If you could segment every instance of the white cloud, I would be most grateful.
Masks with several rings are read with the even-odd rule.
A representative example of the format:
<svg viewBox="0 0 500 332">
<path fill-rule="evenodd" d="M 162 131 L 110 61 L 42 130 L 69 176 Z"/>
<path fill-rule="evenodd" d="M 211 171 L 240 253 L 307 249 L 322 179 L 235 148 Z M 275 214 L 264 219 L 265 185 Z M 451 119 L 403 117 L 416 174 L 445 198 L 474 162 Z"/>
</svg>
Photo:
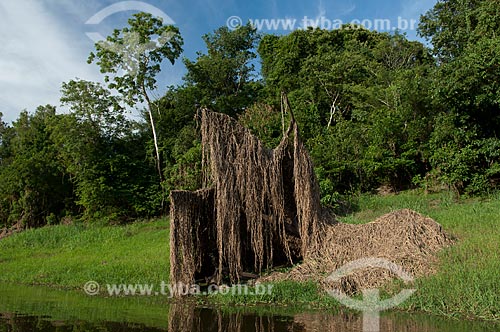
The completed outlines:
<svg viewBox="0 0 500 332">
<path fill-rule="evenodd" d="M 22 109 L 34 110 L 38 105 L 50 103 L 58 106 L 60 86 L 62 82 L 77 77 L 90 80 L 99 80 L 100 76 L 95 66 L 89 66 L 86 62 L 88 42 L 74 39 L 75 35 L 87 38 L 84 34 L 77 31 L 80 27 L 79 22 L 72 24 L 65 22 L 63 17 L 55 15 L 43 6 L 42 2 L 34 0 L 18 0 L 16 1 L 3 1 L 0 5 L 0 39 L 2 46 L 0 50 L 0 110 L 4 115 L 4 120 L 10 121 L 14 120 Z"/>
<path fill-rule="evenodd" d="M 355 11 L 357 7 L 356 6 L 353 2 L 352 0 L 347 0 L 343 1 L 337 1 L 333 2 L 332 7 L 332 12 L 331 14 L 338 18 L 346 16 L 350 14 Z"/>
<path fill-rule="evenodd" d="M 424 14 L 436 4 L 437 0 L 423 0 L 417 1 L 411 0 L 407 0 L 403 2 L 403 8 L 401 12 L 401 16 L 408 17 L 416 18 L 420 18 L 420 15 Z"/>
<path fill-rule="evenodd" d="M 318 6 L 317 7 L 317 11 L 316 20 L 326 16 L 326 10 L 322 0 L 319 0 Z"/>
</svg>

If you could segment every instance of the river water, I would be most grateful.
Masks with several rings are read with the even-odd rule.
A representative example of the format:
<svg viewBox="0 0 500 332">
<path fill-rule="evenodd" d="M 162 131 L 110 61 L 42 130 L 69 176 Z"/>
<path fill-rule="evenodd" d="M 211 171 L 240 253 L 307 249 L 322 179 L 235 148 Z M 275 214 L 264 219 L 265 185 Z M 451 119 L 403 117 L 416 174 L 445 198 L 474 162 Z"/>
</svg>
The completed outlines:
<svg viewBox="0 0 500 332">
<path fill-rule="evenodd" d="M 31 287 L 0 284 L 0 332 L 21 332 L 25 331 L 44 332 L 108 331 L 113 332 L 146 331 L 195 332 L 231 332 L 270 331 L 274 332 L 291 331 L 362 331 L 362 319 L 361 314 L 337 312 L 299 310 L 295 308 L 259 307 L 252 308 L 234 307 L 202 307 L 192 301 L 173 302 L 165 298 L 155 297 L 143 298 L 139 297 L 109 298 L 86 296 L 83 292 L 55 290 L 42 287 Z M 379 331 L 398 332 L 487 332 L 500 331 L 500 325 L 491 323 L 461 321 L 419 314 L 391 313 L 382 314 Z"/>
</svg>

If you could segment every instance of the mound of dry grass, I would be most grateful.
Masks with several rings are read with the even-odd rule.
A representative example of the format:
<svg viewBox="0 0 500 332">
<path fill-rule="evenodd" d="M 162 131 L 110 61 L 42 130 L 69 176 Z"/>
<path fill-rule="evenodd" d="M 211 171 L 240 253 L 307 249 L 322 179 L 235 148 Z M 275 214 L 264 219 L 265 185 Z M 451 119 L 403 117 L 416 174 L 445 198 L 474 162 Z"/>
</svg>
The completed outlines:
<svg viewBox="0 0 500 332">
<path fill-rule="evenodd" d="M 261 281 L 292 280 L 298 281 L 315 280 L 326 288 L 336 288 L 348 293 L 356 293 L 361 289 L 378 287 L 396 276 L 388 270 L 377 267 L 368 267 L 357 270 L 352 274 L 334 282 L 328 281 L 326 277 L 347 263 L 364 258 L 382 258 L 392 262 L 414 277 L 426 275 L 434 272 L 437 251 L 452 243 L 452 239 L 445 233 L 440 225 L 432 219 L 411 210 L 405 209 L 389 213 L 368 224 L 356 225 L 340 223 L 326 227 L 325 234 L 320 245 L 311 249 L 303 263 L 295 267 L 287 273 L 274 273 L 261 279 Z"/>
</svg>

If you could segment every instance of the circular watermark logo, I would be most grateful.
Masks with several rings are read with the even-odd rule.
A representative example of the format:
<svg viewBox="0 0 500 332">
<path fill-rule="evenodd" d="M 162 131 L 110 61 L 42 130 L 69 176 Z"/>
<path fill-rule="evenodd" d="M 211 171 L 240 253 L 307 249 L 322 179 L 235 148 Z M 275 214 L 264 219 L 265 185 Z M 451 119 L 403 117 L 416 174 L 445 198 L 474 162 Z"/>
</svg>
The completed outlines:
<svg viewBox="0 0 500 332">
<path fill-rule="evenodd" d="M 84 23 L 87 25 L 97 25 L 99 24 L 108 17 L 115 14 L 126 11 L 136 11 L 149 13 L 155 17 L 159 17 L 163 20 L 163 24 L 174 25 L 175 21 L 163 11 L 159 8 L 145 2 L 137 1 L 123 1 L 111 5 L 101 10 L 90 18 Z M 90 39 L 96 43 L 105 40 L 104 36 L 97 32 L 86 32 L 86 34 Z"/>
<path fill-rule="evenodd" d="M 135 32 L 124 32 L 122 36 L 122 42 L 118 43 L 110 42 L 101 34 L 97 32 L 86 32 L 86 34 L 93 42 L 98 44 L 102 47 L 120 56 L 123 60 L 125 66 L 125 70 L 132 76 L 136 76 L 138 72 L 140 64 L 140 59 L 149 52 L 161 47 L 174 38 L 176 33 L 171 31 L 167 31 L 159 35 L 156 40 L 145 42 L 141 41 L 141 37 L 139 33 Z M 155 17 L 160 18 L 165 25 L 174 25 L 175 21 L 172 18 L 159 8 L 147 3 L 139 1 L 123 1 L 111 5 L 101 10 L 86 21 L 85 25 L 98 25 L 109 16 L 126 11 L 135 11 L 148 13 Z"/>
<path fill-rule="evenodd" d="M 100 290 L 100 286 L 97 282 L 93 281 L 89 281 L 87 282 L 86 282 L 83 288 L 85 293 L 90 296 L 94 296 L 99 294 Z"/>
<path fill-rule="evenodd" d="M 393 297 L 388 299 L 382 300 L 380 298 L 378 289 L 362 289 L 363 300 L 355 300 L 339 290 L 334 289 L 326 291 L 344 305 L 352 309 L 358 310 L 363 312 L 363 332 L 371 331 L 376 332 L 380 331 L 380 311 L 386 310 L 397 306 L 409 298 L 417 289 L 405 289 Z M 386 259 L 371 257 L 356 260 L 348 263 L 338 269 L 325 279 L 326 281 L 333 282 L 337 282 L 359 269 L 372 268 L 382 268 L 388 270 L 400 278 L 405 282 L 413 282 L 413 277 L 398 265 Z"/>
<path fill-rule="evenodd" d="M 226 25 L 230 30 L 234 30 L 242 26 L 243 24 L 243 20 L 238 16 L 230 16 L 226 21 Z"/>
</svg>

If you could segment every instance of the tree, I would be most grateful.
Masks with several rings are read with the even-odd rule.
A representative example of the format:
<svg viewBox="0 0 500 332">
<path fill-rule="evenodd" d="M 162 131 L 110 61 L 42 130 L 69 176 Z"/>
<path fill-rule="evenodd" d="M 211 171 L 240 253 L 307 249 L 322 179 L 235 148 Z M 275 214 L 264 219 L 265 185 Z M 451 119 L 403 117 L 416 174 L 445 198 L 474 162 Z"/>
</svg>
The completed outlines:
<svg viewBox="0 0 500 332">
<path fill-rule="evenodd" d="M 495 0 L 439 0 L 434 7 L 421 17 L 419 28 L 420 35 L 431 41 L 435 55 L 443 62 L 447 62 L 463 54 L 468 45 L 477 43 L 481 38 L 493 38 L 499 35 L 500 31 L 500 21 L 499 2 Z"/>
<path fill-rule="evenodd" d="M 117 137 L 125 135 L 129 131 L 129 126 L 125 116 L 125 110 L 120 104 L 120 100 L 117 96 L 113 96 L 110 91 L 106 89 L 98 83 L 78 79 L 62 83 L 61 91 L 62 95 L 60 100 L 62 105 L 68 106 L 79 123 L 87 122 L 93 129 L 95 134 L 110 137 Z"/>
<path fill-rule="evenodd" d="M 72 195 L 73 189 L 72 184 L 57 157 L 57 149 L 51 137 L 53 127 L 59 120 L 54 105 L 39 106 L 34 114 L 30 114 L 26 111 L 22 112 L 17 120 L 13 123 L 13 127 L 2 134 L 2 147 L 8 147 L 7 155 L 2 156 L 2 166 L 0 170 L 0 202 L 2 223 L 9 224 L 19 223 L 26 227 L 35 227 L 55 222 L 72 210 Z"/>
<path fill-rule="evenodd" d="M 152 195 L 152 191 L 160 192 L 158 183 L 154 184 L 151 180 L 155 173 L 155 166 L 143 163 L 146 158 L 145 142 L 142 127 L 125 117 L 125 110 L 121 107 L 117 96 L 113 96 L 110 91 L 97 83 L 79 80 L 63 83 L 61 103 L 69 106 L 71 113 L 62 115 L 59 121 L 53 129 L 52 138 L 57 145 L 58 157 L 65 167 L 75 186 L 76 204 L 83 209 L 84 217 L 99 217 L 103 215 L 128 218 L 130 217 L 155 214 L 158 210 L 157 195 Z"/>
<path fill-rule="evenodd" d="M 174 189 L 187 189 L 194 190 L 201 187 L 201 153 L 199 132 L 196 121 L 196 105 L 199 101 L 201 97 L 201 91 L 194 85 L 185 85 L 174 88 L 170 88 L 164 96 L 155 102 L 163 110 L 161 116 L 155 115 L 155 121 L 158 127 L 158 131 L 161 132 L 160 148 L 165 158 L 165 166 L 164 170 L 165 182 L 165 188 L 168 193 Z"/>
<path fill-rule="evenodd" d="M 497 70 L 500 66 L 500 37 L 490 39 L 485 38 L 466 48 L 463 53 L 452 61 L 441 65 L 437 70 L 433 86 L 434 108 L 439 111 L 435 122 L 436 126 L 429 143 L 432 154 L 433 173 L 437 179 L 451 186 L 458 194 L 467 193 L 480 193 L 486 190 L 500 178 L 500 157 L 499 153 L 500 117 L 500 75 Z"/>
<path fill-rule="evenodd" d="M 253 62 L 256 57 L 255 49 L 260 37 L 255 28 L 248 24 L 232 31 L 225 27 L 221 27 L 211 34 L 207 34 L 203 36 L 207 49 L 207 54 L 198 53 L 197 61 L 184 60 L 187 70 L 185 80 L 188 85 L 194 85 L 200 91 L 201 97 L 199 103 L 216 111 L 232 115 L 240 113 L 247 107 L 255 102 L 260 85 L 252 80 L 254 76 L 254 66 Z"/>
<path fill-rule="evenodd" d="M 129 26 L 120 30 L 116 29 L 111 36 L 107 37 L 105 42 L 95 43 L 96 53 L 92 52 L 87 62 L 91 63 L 96 59 L 102 73 L 106 73 L 105 81 L 109 83 L 109 89 L 115 89 L 124 96 L 127 103 L 132 106 L 140 102 L 146 102 L 155 149 L 155 155 L 160 181 L 163 181 L 160 153 L 158 145 L 158 139 L 153 115 L 154 103 L 150 96 L 150 91 L 156 88 L 156 77 L 161 69 L 161 63 L 165 58 L 173 64 L 182 52 L 183 41 L 177 28 L 171 25 L 164 25 L 161 18 L 156 18 L 148 13 L 141 12 L 133 15 L 128 21 Z M 159 37 L 157 41 L 152 41 L 155 36 Z"/>
<path fill-rule="evenodd" d="M 287 91 L 303 138 L 310 149 L 315 162 L 323 197 L 336 197 L 332 191 L 344 192 L 373 189 L 382 184 L 400 188 L 409 185 L 415 175 L 425 172 L 425 165 L 422 159 L 429 134 L 430 103 L 427 91 L 430 83 L 428 77 L 435 62 L 421 43 L 408 41 L 403 35 L 392 35 L 369 31 L 365 29 L 351 29 L 347 28 L 330 31 L 315 29 L 294 32 L 285 36 L 265 36 L 258 49 L 262 59 L 262 69 L 268 100 L 279 108 L 279 102 L 275 98 L 281 90 Z"/>
<path fill-rule="evenodd" d="M 429 141 L 430 158 L 433 178 L 450 186 L 459 194 L 468 193 L 480 193 L 489 189 L 500 177 L 500 160 L 498 152 L 500 129 L 500 75 L 498 71 L 500 67 L 500 13 L 498 1 L 480 0 L 441 0 L 422 19 L 420 26 L 420 34 L 432 42 L 434 51 L 441 63 L 435 70 L 432 89 L 433 107 L 436 113 L 434 130 Z"/>
<path fill-rule="evenodd" d="M 9 159 L 12 155 L 12 149 L 11 145 L 12 139 L 15 134 L 12 127 L 3 121 L 3 113 L 0 112 L 0 167 L 9 164 Z"/>
<path fill-rule="evenodd" d="M 206 54 L 199 53 L 195 61 L 184 59 L 187 69 L 184 84 L 169 89 L 164 96 L 154 103 L 163 110 L 161 116 L 153 114 L 154 120 L 161 135 L 159 142 L 159 148 L 165 158 L 164 174 L 165 178 L 165 188 L 168 192 L 173 189 L 188 189 L 193 190 L 199 188 L 202 182 L 201 161 L 201 144 L 196 118 L 197 106 L 207 106 L 213 110 L 233 115 L 240 114 L 255 102 L 261 86 L 259 82 L 254 81 L 254 70 L 255 48 L 259 37 L 255 29 L 248 25 L 232 31 L 223 27 L 203 37 L 208 49 Z"/>
</svg>

